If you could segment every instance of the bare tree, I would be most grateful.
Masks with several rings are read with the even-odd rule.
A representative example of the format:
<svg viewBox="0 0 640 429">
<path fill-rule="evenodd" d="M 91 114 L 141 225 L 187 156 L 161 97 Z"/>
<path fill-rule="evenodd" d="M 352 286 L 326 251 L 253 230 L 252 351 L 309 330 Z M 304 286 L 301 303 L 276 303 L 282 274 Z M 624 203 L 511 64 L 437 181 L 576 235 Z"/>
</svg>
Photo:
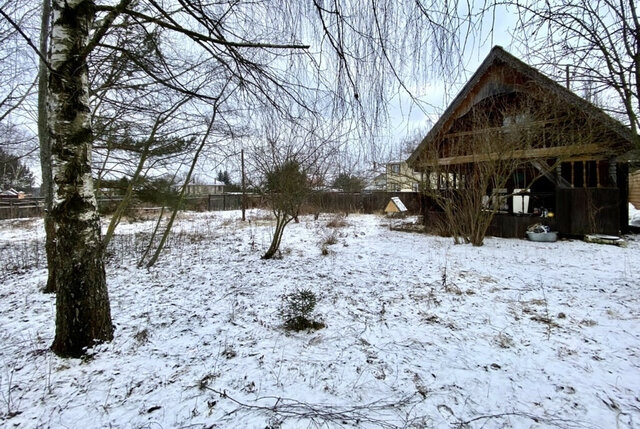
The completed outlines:
<svg viewBox="0 0 640 429">
<path fill-rule="evenodd" d="M 21 108 L 27 103 L 30 95 L 34 93 L 37 88 L 35 79 L 37 67 L 30 52 L 26 50 L 22 40 L 31 30 L 34 19 L 37 15 L 38 7 L 32 1 L 22 2 L 17 2 L 9 0 L 0 2 L 0 51 L 0 123 L 11 122 L 16 113 L 20 113 Z"/>
<path fill-rule="evenodd" d="M 516 34 L 532 60 L 540 65 L 542 69 L 560 76 L 566 75 L 567 82 L 575 90 L 581 90 L 602 102 L 601 107 L 623 120 L 631 129 L 636 142 L 635 147 L 640 147 L 638 132 L 640 125 L 640 94 L 638 85 L 640 80 L 640 19 L 638 15 L 638 7 L 634 0 L 615 1 L 611 0 L 553 0 L 544 2 L 520 0 L 504 2 L 510 6 L 516 6 L 519 18 Z"/>
<path fill-rule="evenodd" d="M 254 184 L 266 198 L 276 220 L 275 228 L 269 248 L 263 255 L 263 259 L 271 259 L 279 250 L 285 228 L 292 221 L 297 221 L 303 205 L 308 202 L 315 188 L 322 183 L 335 153 L 339 151 L 342 143 L 340 131 L 314 120 L 289 122 L 286 118 L 276 121 L 276 116 L 265 115 L 264 136 L 252 144 L 248 162 L 255 174 L 252 180 Z"/>
<path fill-rule="evenodd" d="M 268 198 L 271 208 L 276 220 L 275 230 L 273 234 L 270 246 L 262 257 L 264 259 L 270 259 L 274 257 L 279 250 L 285 227 L 293 220 L 298 217 L 301 207 L 308 197 L 311 190 L 307 175 L 301 168 L 300 164 L 294 159 L 287 159 L 281 164 L 273 165 L 270 171 L 266 172 L 266 176 L 264 180 L 264 193 Z"/>
</svg>

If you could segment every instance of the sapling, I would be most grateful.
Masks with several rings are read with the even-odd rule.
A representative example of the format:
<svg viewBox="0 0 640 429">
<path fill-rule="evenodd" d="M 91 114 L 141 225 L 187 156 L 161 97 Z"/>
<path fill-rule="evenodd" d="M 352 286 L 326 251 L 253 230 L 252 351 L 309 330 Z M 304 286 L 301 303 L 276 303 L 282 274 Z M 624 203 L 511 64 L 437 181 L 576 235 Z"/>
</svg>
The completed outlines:
<svg viewBox="0 0 640 429">
<path fill-rule="evenodd" d="M 297 291 L 287 294 L 282 297 L 282 306 L 279 310 L 279 314 L 284 320 L 284 329 L 298 331 L 309 329 L 316 330 L 325 327 L 324 323 L 312 320 L 311 318 L 317 302 L 317 298 L 314 292 L 309 289 L 298 289 Z"/>
</svg>

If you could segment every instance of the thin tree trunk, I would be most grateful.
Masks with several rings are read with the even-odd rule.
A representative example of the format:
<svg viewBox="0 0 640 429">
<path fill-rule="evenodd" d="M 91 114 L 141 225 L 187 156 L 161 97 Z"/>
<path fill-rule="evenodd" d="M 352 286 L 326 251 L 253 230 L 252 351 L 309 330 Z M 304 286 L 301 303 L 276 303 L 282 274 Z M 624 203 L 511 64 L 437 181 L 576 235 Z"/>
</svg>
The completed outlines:
<svg viewBox="0 0 640 429">
<path fill-rule="evenodd" d="M 246 191 L 245 172 L 244 149 L 241 149 L 241 172 L 242 178 L 241 176 L 242 196 L 242 221 L 246 221 Z"/>
<path fill-rule="evenodd" d="M 166 206 L 163 206 L 159 214 L 156 224 L 152 233 L 149 239 L 148 245 L 146 247 L 144 251 L 137 264 L 137 268 L 141 268 L 152 246 L 158 231 L 159 231 L 162 220 Z"/>
<path fill-rule="evenodd" d="M 78 357 L 84 354 L 87 348 L 98 342 L 112 340 L 113 333 L 100 236 L 100 224 L 91 171 L 92 130 L 90 122 L 88 73 L 86 54 L 89 33 L 95 17 L 95 3 L 90 0 L 53 0 L 53 11 L 51 71 L 49 82 L 49 127 L 52 151 L 53 175 L 55 194 L 51 214 L 57 226 L 55 259 L 48 264 L 56 266 L 55 280 L 57 287 L 56 314 L 56 331 L 52 349 L 59 356 Z"/>
<path fill-rule="evenodd" d="M 173 211 L 159 244 L 151 258 L 147 264 L 147 268 L 151 267 L 156 263 L 165 244 L 171 230 L 172 226 L 184 200 L 184 197 L 187 185 L 190 181 L 201 152 L 211 132 L 216 117 L 218 105 L 214 105 L 213 113 L 206 132 L 202 139 L 202 141 L 195 153 L 189 170 L 188 172 L 179 196 L 178 201 Z"/>
<path fill-rule="evenodd" d="M 282 232 L 281 233 L 282 226 L 281 228 L 282 220 L 279 218 L 277 218 L 276 223 L 276 228 L 274 232 L 270 246 L 263 256 L 260 258 L 265 260 L 273 258 L 273 257 L 277 251 L 279 246 L 278 247 L 279 238 Z"/>
<path fill-rule="evenodd" d="M 42 9 L 39 49 L 42 55 L 39 62 L 38 87 L 38 133 L 40 148 L 40 160 L 42 176 L 41 192 L 44 197 L 44 207 L 45 249 L 48 261 L 53 261 L 55 257 L 55 223 L 51 213 L 53 198 L 53 186 L 51 164 L 51 144 L 48 131 L 47 106 L 47 93 L 48 69 L 43 57 L 47 57 L 51 14 L 51 0 L 42 0 Z M 45 293 L 56 293 L 55 272 L 55 264 L 49 264 L 47 283 L 44 290 Z"/>
<path fill-rule="evenodd" d="M 262 259 L 271 259 L 276 253 L 279 249 L 284 230 L 286 226 L 294 217 L 288 217 L 284 212 L 282 214 L 276 214 L 276 228 L 269 248 L 261 258 Z"/>
</svg>

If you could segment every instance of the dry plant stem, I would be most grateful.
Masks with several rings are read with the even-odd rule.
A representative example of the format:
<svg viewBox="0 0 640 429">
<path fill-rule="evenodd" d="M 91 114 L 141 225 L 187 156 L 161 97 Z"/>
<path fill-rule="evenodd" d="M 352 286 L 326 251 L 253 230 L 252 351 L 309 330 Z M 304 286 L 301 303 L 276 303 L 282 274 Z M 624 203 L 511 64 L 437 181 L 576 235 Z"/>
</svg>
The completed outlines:
<svg viewBox="0 0 640 429">
<path fill-rule="evenodd" d="M 554 418 L 544 418 L 526 413 L 516 412 L 506 412 L 504 413 L 500 413 L 478 416 L 474 418 L 456 423 L 456 427 L 461 428 L 467 428 L 472 423 L 483 420 L 498 419 L 503 419 L 509 416 L 526 418 L 532 420 L 536 423 L 543 422 L 558 427 L 585 427 L 577 422 Z M 564 425 L 560 424 L 564 422 Z"/>
<path fill-rule="evenodd" d="M 548 303 L 544 286 L 541 282 L 540 287 L 540 288 L 542 292 L 545 311 L 545 316 L 548 323 L 546 323 L 547 327 L 547 340 L 550 340 L 551 334 L 552 323 L 548 307 Z"/>
<path fill-rule="evenodd" d="M 372 424 L 382 428 L 399 428 L 395 424 L 370 417 L 375 411 L 392 410 L 417 401 L 412 400 L 415 395 L 403 398 L 396 402 L 382 403 L 378 401 L 358 406 L 348 407 L 339 407 L 327 405 L 317 405 L 301 402 L 294 399 L 270 396 L 262 397 L 256 400 L 276 400 L 273 406 L 252 405 L 236 399 L 222 391 L 206 386 L 198 386 L 204 388 L 232 401 L 243 409 L 247 409 L 277 414 L 282 417 L 317 419 L 324 422 L 337 422 L 343 424 L 349 422 L 353 424 Z"/>
</svg>

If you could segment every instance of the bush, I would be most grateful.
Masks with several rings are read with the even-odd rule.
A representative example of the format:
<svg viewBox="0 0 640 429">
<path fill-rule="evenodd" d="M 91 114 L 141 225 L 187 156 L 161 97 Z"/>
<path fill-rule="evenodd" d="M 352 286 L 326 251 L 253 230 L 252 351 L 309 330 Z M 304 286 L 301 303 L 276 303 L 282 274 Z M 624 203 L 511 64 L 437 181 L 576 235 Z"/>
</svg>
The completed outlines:
<svg viewBox="0 0 640 429">
<path fill-rule="evenodd" d="M 317 302 L 317 296 L 309 289 L 298 289 L 297 291 L 287 294 L 282 297 L 282 306 L 279 311 L 280 316 L 284 319 L 284 327 L 288 330 L 299 331 L 308 329 L 315 330 L 321 329 L 325 327 L 324 323 L 312 320 L 311 318 Z"/>
<path fill-rule="evenodd" d="M 337 235 L 334 230 L 329 233 L 325 235 L 321 244 L 325 246 L 333 245 L 338 243 L 338 239 Z"/>
<path fill-rule="evenodd" d="M 347 226 L 348 224 L 344 219 L 344 217 L 340 216 L 335 216 L 332 220 L 328 222 L 327 227 L 332 228 L 339 228 Z"/>
</svg>

